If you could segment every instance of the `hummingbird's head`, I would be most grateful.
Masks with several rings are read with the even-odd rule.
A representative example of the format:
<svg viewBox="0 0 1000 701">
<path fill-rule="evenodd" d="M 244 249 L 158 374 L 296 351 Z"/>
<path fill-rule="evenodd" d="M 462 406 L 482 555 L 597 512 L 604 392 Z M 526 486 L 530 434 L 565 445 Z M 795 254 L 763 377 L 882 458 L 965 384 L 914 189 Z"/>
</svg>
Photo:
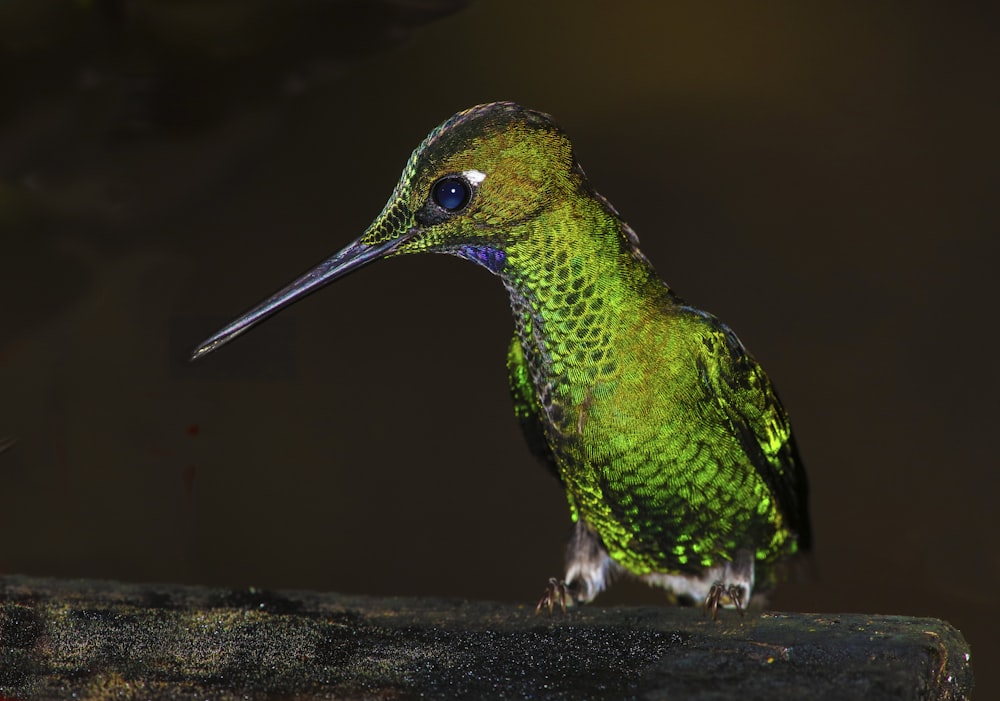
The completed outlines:
<svg viewBox="0 0 1000 701">
<path fill-rule="evenodd" d="M 540 227 L 532 226 L 541 215 L 582 192 L 583 173 L 575 163 L 570 141 L 549 116 L 505 101 L 477 106 L 453 116 L 431 132 L 411 156 L 387 204 L 376 219 L 358 239 L 216 333 L 194 351 L 192 359 L 207 354 L 275 312 L 340 277 L 378 258 L 424 251 L 449 253 L 468 258 L 499 274 L 506 262 L 508 245 Z"/>
<path fill-rule="evenodd" d="M 570 141 L 549 116 L 506 101 L 476 106 L 454 116 L 432 131 L 413 153 L 386 207 L 358 241 L 374 247 L 397 239 L 398 245 L 384 255 L 429 251 L 453 253 L 474 260 L 498 272 L 506 244 L 518 237 L 521 229 L 566 196 L 578 191 L 582 174 L 575 162 Z"/>
</svg>

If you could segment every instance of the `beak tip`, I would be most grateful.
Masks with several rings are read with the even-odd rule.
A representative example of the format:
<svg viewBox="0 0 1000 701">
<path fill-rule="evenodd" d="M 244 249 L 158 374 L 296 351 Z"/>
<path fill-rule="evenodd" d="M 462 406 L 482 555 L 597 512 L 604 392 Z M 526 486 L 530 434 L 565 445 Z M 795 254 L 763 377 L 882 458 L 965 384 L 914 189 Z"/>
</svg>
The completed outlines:
<svg viewBox="0 0 1000 701">
<path fill-rule="evenodd" d="M 214 341 L 210 342 L 204 343 L 192 351 L 188 359 L 189 362 L 194 362 L 198 360 L 211 352 L 220 345 L 220 341 Z"/>
</svg>

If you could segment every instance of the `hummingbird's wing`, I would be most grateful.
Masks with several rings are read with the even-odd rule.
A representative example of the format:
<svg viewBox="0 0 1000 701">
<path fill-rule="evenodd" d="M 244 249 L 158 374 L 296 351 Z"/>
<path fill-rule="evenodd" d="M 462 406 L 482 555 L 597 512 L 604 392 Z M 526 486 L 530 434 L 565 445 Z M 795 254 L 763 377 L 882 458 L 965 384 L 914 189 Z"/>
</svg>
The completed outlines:
<svg viewBox="0 0 1000 701">
<path fill-rule="evenodd" d="M 733 432 L 751 463 L 768 486 L 789 529 L 796 533 L 799 551 L 809 550 L 811 543 L 811 531 L 808 512 L 808 482 L 791 430 L 790 421 L 768 377 L 729 327 L 714 317 L 698 310 L 692 310 L 702 317 L 702 351 L 696 359 L 702 383 L 729 422 Z"/>
<path fill-rule="evenodd" d="M 543 425 L 538 412 L 538 403 L 527 365 L 523 355 L 519 337 L 516 332 L 508 350 L 507 359 L 508 379 L 514 405 L 515 414 L 520 423 L 530 450 L 549 470 L 561 483 L 555 457 L 545 436 Z"/>
</svg>

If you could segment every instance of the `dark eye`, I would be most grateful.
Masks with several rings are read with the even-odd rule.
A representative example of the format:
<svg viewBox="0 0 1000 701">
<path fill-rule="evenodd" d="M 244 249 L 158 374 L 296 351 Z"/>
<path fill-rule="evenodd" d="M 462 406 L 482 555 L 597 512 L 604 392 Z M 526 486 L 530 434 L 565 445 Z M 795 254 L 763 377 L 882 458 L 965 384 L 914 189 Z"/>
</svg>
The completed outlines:
<svg viewBox="0 0 1000 701">
<path fill-rule="evenodd" d="M 436 204 L 447 211 L 453 212 L 463 209 L 468 203 L 471 196 L 470 186 L 464 179 L 457 177 L 446 177 L 434 184 L 431 191 L 432 197 Z"/>
</svg>

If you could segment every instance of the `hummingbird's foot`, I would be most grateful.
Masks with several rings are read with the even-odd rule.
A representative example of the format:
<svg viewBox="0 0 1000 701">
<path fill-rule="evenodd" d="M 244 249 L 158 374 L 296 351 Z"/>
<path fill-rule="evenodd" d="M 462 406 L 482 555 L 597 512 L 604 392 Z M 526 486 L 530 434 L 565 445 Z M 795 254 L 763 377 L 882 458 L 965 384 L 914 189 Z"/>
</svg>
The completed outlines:
<svg viewBox="0 0 1000 701">
<path fill-rule="evenodd" d="M 537 616 L 545 608 L 551 616 L 557 604 L 564 614 L 568 605 L 572 603 L 571 593 L 568 586 L 565 581 L 554 578 L 550 578 L 544 594 L 536 606 L 535 613 Z"/>
<path fill-rule="evenodd" d="M 707 616 L 710 610 L 713 621 L 717 619 L 717 611 L 719 606 L 727 602 L 732 604 L 742 616 L 745 610 L 745 590 L 743 586 L 738 584 L 731 584 L 727 585 L 723 582 L 717 581 L 711 587 L 704 603 L 704 612 Z"/>
</svg>

